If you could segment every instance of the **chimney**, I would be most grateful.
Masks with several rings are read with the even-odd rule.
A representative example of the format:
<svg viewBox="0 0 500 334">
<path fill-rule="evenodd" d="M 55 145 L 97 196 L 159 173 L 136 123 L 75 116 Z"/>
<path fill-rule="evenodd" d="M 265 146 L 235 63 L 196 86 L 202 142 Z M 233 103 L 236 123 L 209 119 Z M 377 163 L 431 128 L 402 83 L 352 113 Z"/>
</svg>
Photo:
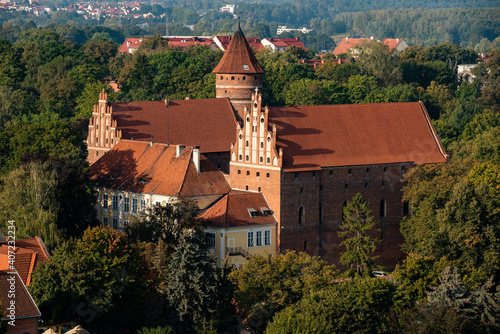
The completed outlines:
<svg viewBox="0 0 500 334">
<path fill-rule="evenodd" d="M 185 145 L 176 145 L 176 157 L 179 157 L 182 153 L 185 148 Z"/>
<path fill-rule="evenodd" d="M 199 146 L 195 146 L 193 149 L 193 162 L 197 171 L 198 174 L 200 174 L 200 148 Z"/>
</svg>

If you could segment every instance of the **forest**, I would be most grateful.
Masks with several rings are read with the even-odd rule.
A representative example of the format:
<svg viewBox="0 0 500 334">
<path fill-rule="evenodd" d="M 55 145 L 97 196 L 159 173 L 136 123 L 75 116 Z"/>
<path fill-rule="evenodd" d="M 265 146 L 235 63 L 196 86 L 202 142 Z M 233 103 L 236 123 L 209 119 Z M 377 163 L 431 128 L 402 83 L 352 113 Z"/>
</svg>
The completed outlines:
<svg viewBox="0 0 500 334">
<path fill-rule="evenodd" d="M 213 70 L 223 53 L 199 46 L 184 50 L 172 49 L 160 35 L 151 36 L 135 54 L 119 54 L 117 40 L 125 35 L 107 27 L 53 26 L 40 30 L 28 22 L 20 26 L 3 26 L 0 43 L 0 228 L 10 219 L 16 221 L 18 239 L 41 235 L 53 257 L 37 269 L 29 288 L 47 323 L 75 321 L 95 333 L 233 333 L 238 325 L 257 333 L 335 333 L 358 332 L 391 333 L 492 333 L 500 331 L 499 281 L 500 245 L 500 51 L 492 50 L 487 60 L 482 62 L 475 51 L 450 42 L 411 47 L 400 53 L 391 52 L 381 43 L 365 44 L 358 59 L 350 59 L 344 64 L 328 62 L 315 69 L 298 61 L 315 54 L 291 47 L 285 53 L 258 52 L 256 56 L 264 71 L 264 102 L 271 106 L 288 105 L 423 101 L 450 158 L 447 164 L 417 166 L 405 175 L 404 199 L 411 203 L 411 215 L 400 222 L 407 259 L 398 268 L 377 268 L 369 254 L 376 240 L 354 237 L 359 220 L 368 228 L 377 228 L 362 196 L 355 196 L 344 209 L 345 271 L 303 253 L 288 252 L 275 257 L 254 256 L 242 269 L 219 267 L 206 248 L 202 222 L 196 219 L 196 207 L 189 203 L 153 208 L 122 232 L 99 226 L 95 212 L 96 197 L 87 174 L 86 131 L 93 104 L 97 103 L 98 93 L 105 88 L 111 101 L 216 97 Z M 471 76 L 457 77 L 458 64 L 478 63 Z M 391 269 L 392 279 L 371 277 L 373 269 Z M 122 90 L 113 93 L 106 82 L 116 79 Z"/>
<path fill-rule="evenodd" d="M 446 42 L 450 42 L 485 53 L 498 47 L 500 32 L 500 9 L 494 1 L 426 1 L 421 3 L 406 1 L 332 1 L 238 2 L 237 13 L 241 18 L 242 27 L 248 37 L 270 38 L 275 37 L 299 37 L 306 47 L 317 52 L 322 50 L 333 51 L 338 41 L 345 36 L 382 39 L 387 38 L 403 38 L 410 45 L 430 46 Z M 0 9 L 1 36 L 13 39 L 13 33 L 28 22 L 32 20 L 35 26 L 49 28 L 67 24 L 75 28 L 89 25 L 106 27 L 114 31 L 111 35 L 116 43 L 122 43 L 125 37 L 161 35 L 169 34 L 183 36 L 207 36 L 232 34 L 238 25 L 232 14 L 218 11 L 225 2 L 191 1 L 182 0 L 177 2 L 169 1 L 161 4 L 151 4 L 143 3 L 139 11 L 134 13 L 145 14 L 152 13 L 155 17 L 128 18 L 108 17 L 85 19 L 83 14 L 79 14 L 74 11 L 57 11 L 56 6 L 70 5 L 72 2 L 51 2 L 53 11 L 37 16 L 33 16 L 26 12 Z M 277 26 L 285 25 L 291 28 L 309 27 L 314 31 L 308 34 L 298 33 L 286 33 L 276 36 Z M 147 23 L 147 27 L 140 29 L 137 25 Z M 168 30 L 165 24 L 168 19 Z"/>
</svg>

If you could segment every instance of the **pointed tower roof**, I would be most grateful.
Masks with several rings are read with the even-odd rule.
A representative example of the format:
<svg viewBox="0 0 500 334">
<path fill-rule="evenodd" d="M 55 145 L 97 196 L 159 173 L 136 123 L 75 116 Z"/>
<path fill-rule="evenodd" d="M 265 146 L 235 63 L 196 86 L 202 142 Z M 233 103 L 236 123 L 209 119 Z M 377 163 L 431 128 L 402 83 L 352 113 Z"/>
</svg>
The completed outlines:
<svg viewBox="0 0 500 334">
<path fill-rule="evenodd" d="M 240 27 L 238 29 L 235 33 L 228 47 L 219 63 L 213 71 L 213 73 L 236 74 L 243 74 L 247 73 L 252 74 L 263 74 L 264 72 L 259 64 Z"/>
</svg>

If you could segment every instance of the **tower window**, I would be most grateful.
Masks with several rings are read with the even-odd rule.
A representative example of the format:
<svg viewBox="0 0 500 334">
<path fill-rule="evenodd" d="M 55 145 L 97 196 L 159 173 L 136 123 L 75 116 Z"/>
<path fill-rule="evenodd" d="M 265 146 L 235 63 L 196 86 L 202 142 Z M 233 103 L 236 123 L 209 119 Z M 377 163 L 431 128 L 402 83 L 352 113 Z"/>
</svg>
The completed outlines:
<svg viewBox="0 0 500 334">
<path fill-rule="evenodd" d="M 249 176 L 250 174 L 249 170 L 248 172 L 247 170 L 246 175 Z"/>
<path fill-rule="evenodd" d="M 351 176 L 352 174 L 352 169 L 348 169 L 348 175 Z"/>
<path fill-rule="evenodd" d="M 384 167 L 384 168 L 385 169 L 383 170 L 385 175 L 387 172 L 387 167 Z"/>
<path fill-rule="evenodd" d="M 223 76 L 220 76 L 220 80 L 223 80 Z"/>
<path fill-rule="evenodd" d="M 348 184 L 345 184 L 344 188 L 347 190 L 348 188 Z"/>
<path fill-rule="evenodd" d="M 386 203 L 384 199 L 383 198 L 380 202 L 380 217 L 386 217 Z"/>
<path fill-rule="evenodd" d="M 369 174 L 370 170 L 370 168 L 366 168 L 366 174 Z"/>
<path fill-rule="evenodd" d="M 270 163 L 271 162 L 269 156 L 267 159 L 267 163 Z"/>
<path fill-rule="evenodd" d="M 256 172 L 256 176 L 259 177 L 260 177 L 260 172 Z"/>
<path fill-rule="evenodd" d="M 243 76 L 242 80 L 246 80 L 246 76 Z"/>
<path fill-rule="evenodd" d="M 258 191 L 261 192 L 261 187 L 258 187 Z"/>
<path fill-rule="evenodd" d="M 231 76 L 231 80 L 234 80 L 235 79 L 234 76 Z"/>
<path fill-rule="evenodd" d="M 249 190 L 249 188 L 247 184 L 246 186 L 246 190 Z"/>
<path fill-rule="evenodd" d="M 241 162 L 242 158 L 242 155 L 239 155 L 239 159 Z"/>
<path fill-rule="evenodd" d="M 264 142 L 261 142 L 261 146 L 260 144 L 261 148 L 264 148 Z"/>
<path fill-rule="evenodd" d="M 301 225 L 304 223 L 304 208 L 302 207 L 299 208 L 298 217 L 298 224 Z"/>
<path fill-rule="evenodd" d="M 245 146 L 248 147 L 249 147 L 249 141 L 246 141 Z"/>
<path fill-rule="evenodd" d="M 260 157 L 260 161 L 262 164 L 263 160 L 263 157 Z"/>
<path fill-rule="evenodd" d="M 239 170 L 238 169 L 237 174 L 241 174 L 241 170 Z"/>
<path fill-rule="evenodd" d="M 268 173 L 266 173 L 266 178 L 269 178 L 270 176 L 270 174 Z"/>
<path fill-rule="evenodd" d="M 250 156 L 246 155 L 246 161 L 249 161 L 249 157 Z"/>
</svg>

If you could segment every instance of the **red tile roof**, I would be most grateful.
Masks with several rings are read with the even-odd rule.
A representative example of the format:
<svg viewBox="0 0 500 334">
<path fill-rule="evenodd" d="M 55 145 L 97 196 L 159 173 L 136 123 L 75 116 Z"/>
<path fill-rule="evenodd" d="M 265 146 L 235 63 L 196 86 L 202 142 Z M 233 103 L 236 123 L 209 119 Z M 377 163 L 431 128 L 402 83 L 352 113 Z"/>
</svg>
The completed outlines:
<svg viewBox="0 0 500 334">
<path fill-rule="evenodd" d="M 50 256 L 41 238 L 37 236 L 35 238 L 15 240 L 15 258 L 14 267 L 27 287 L 31 281 L 31 275 L 39 263 L 47 261 Z M 5 269 L 9 268 L 9 263 L 8 259 L 9 251 L 9 247 L 8 242 L 2 242 L 0 245 L 0 269 Z"/>
<path fill-rule="evenodd" d="M 212 40 L 207 38 L 191 37 L 182 37 L 184 38 L 178 37 L 169 37 L 168 40 L 168 45 L 173 47 L 184 48 L 188 47 L 189 46 L 200 45 L 204 45 L 209 46 L 213 44 Z"/>
<path fill-rule="evenodd" d="M 347 37 L 343 39 L 342 40 L 333 52 L 334 55 L 337 55 L 345 53 L 349 53 L 351 48 L 354 48 L 360 46 L 364 43 L 367 43 L 375 40 L 371 39 L 359 38 L 349 38 Z"/>
<path fill-rule="evenodd" d="M 15 272 L 13 273 L 9 271 L 0 271 L 0 297 L 1 303 L 0 308 L 4 313 L 4 320 L 10 320 L 7 316 L 10 314 L 7 308 L 10 304 L 11 300 L 15 301 L 15 319 L 35 317 L 40 317 L 41 315 L 39 310 L 19 275 Z M 15 297 L 12 299 L 9 297 L 10 285 L 10 278 L 14 278 L 15 284 Z"/>
<path fill-rule="evenodd" d="M 397 47 L 403 40 L 398 38 L 399 39 L 384 39 L 383 42 L 385 45 L 389 46 L 390 49 L 393 49 Z"/>
<path fill-rule="evenodd" d="M 314 170 L 323 167 L 364 165 L 406 162 L 421 163 L 429 163 L 446 162 L 446 155 L 423 104 L 418 102 L 408 102 L 404 103 L 391 103 L 282 107 L 269 108 L 269 122 L 277 125 L 277 147 L 283 148 L 283 167 L 285 171 Z"/>
<path fill-rule="evenodd" d="M 281 46 L 288 47 L 293 45 L 294 46 L 299 47 L 307 51 L 307 50 L 303 44 L 298 38 L 278 39 L 272 38 L 266 39 L 277 46 Z"/>
<path fill-rule="evenodd" d="M 264 73 L 246 39 L 240 28 L 235 33 L 228 47 L 219 63 L 213 71 L 213 73 L 234 74 L 239 74 L 252 73 L 250 74 Z"/>
<path fill-rule="evenodd" d="M 176 157 L 176 147 L 163 144 L 150 145 L 145 142 L 122 140 L 114 147 L 93 164 L 90 168 L 90 174 L 97 186 L 140 193 L 149 193 L 177 197 L 187 197 L 209 195 L 222 195 L 229 192 L 230 188 L 222 172 L 203 156 L 200 159 L 200 174 L 198 174 L 192 160 L 193 147 L 186 147 L 180 156 Z"/>
<path fill-rule="evenodd" d="M 216 36 L 215 35 L 214 40 L 216 39 L 220 42 L 220 46 L 223 51 L 226 51 L 232 39 L 231 36 Z M 264 48 L 264 47 L 261 42 L 261 39 L 253 37 L 247 37 L 246 39 L 249 45 L 255 49 L 257 51 Z"/>
<path fill-rule="evenodd" d="M 113 109 L 113 117 L 117 122 L 118 127 L 122 132 L 122 139 L 133 139 L 139 141 L 150 141 L 152 132 L 152 142 L 168 144 L 181 144 L 191 146 L 200 146 L 201 153 L 216 152 L 226 152 L 230 150 L 231 144 L 234 140 L 234 135 L 236 127 L 236 119 L 231 104 L 227 98 L 219 98 L 215 99 L 199 99 L 168 101 L 168 109 L 164 101 L 154 101 L 124 102 L 110 103 Z"/>
<path fill-rule="evenodd" d="M 141 38 L 127 38 L 123 44 L 120 47 L 118 51 L 119 52 L 131 53 L 130 52 L 130 50 L 133 49 L 135 50 L 139 48 L 140 44 L 141 44 L 143 39 Z"/>
<path fill-rule="evenodd" d="M 273 214 L 265 216 L 263 214 L 261 208 L 265 208 L 269 209 L 269 205 L 265 199 L 262 193 L 248 192 L 233 190 L 199 215 L 199 218 L 205 221 L 209 226 L 224 227 L 232 227 L 269 224 L 276 224 L 277 222 Z M 255 209 L 257 213 L 255 217 L 251 217 L 248 208 Z"/>
</svg>

